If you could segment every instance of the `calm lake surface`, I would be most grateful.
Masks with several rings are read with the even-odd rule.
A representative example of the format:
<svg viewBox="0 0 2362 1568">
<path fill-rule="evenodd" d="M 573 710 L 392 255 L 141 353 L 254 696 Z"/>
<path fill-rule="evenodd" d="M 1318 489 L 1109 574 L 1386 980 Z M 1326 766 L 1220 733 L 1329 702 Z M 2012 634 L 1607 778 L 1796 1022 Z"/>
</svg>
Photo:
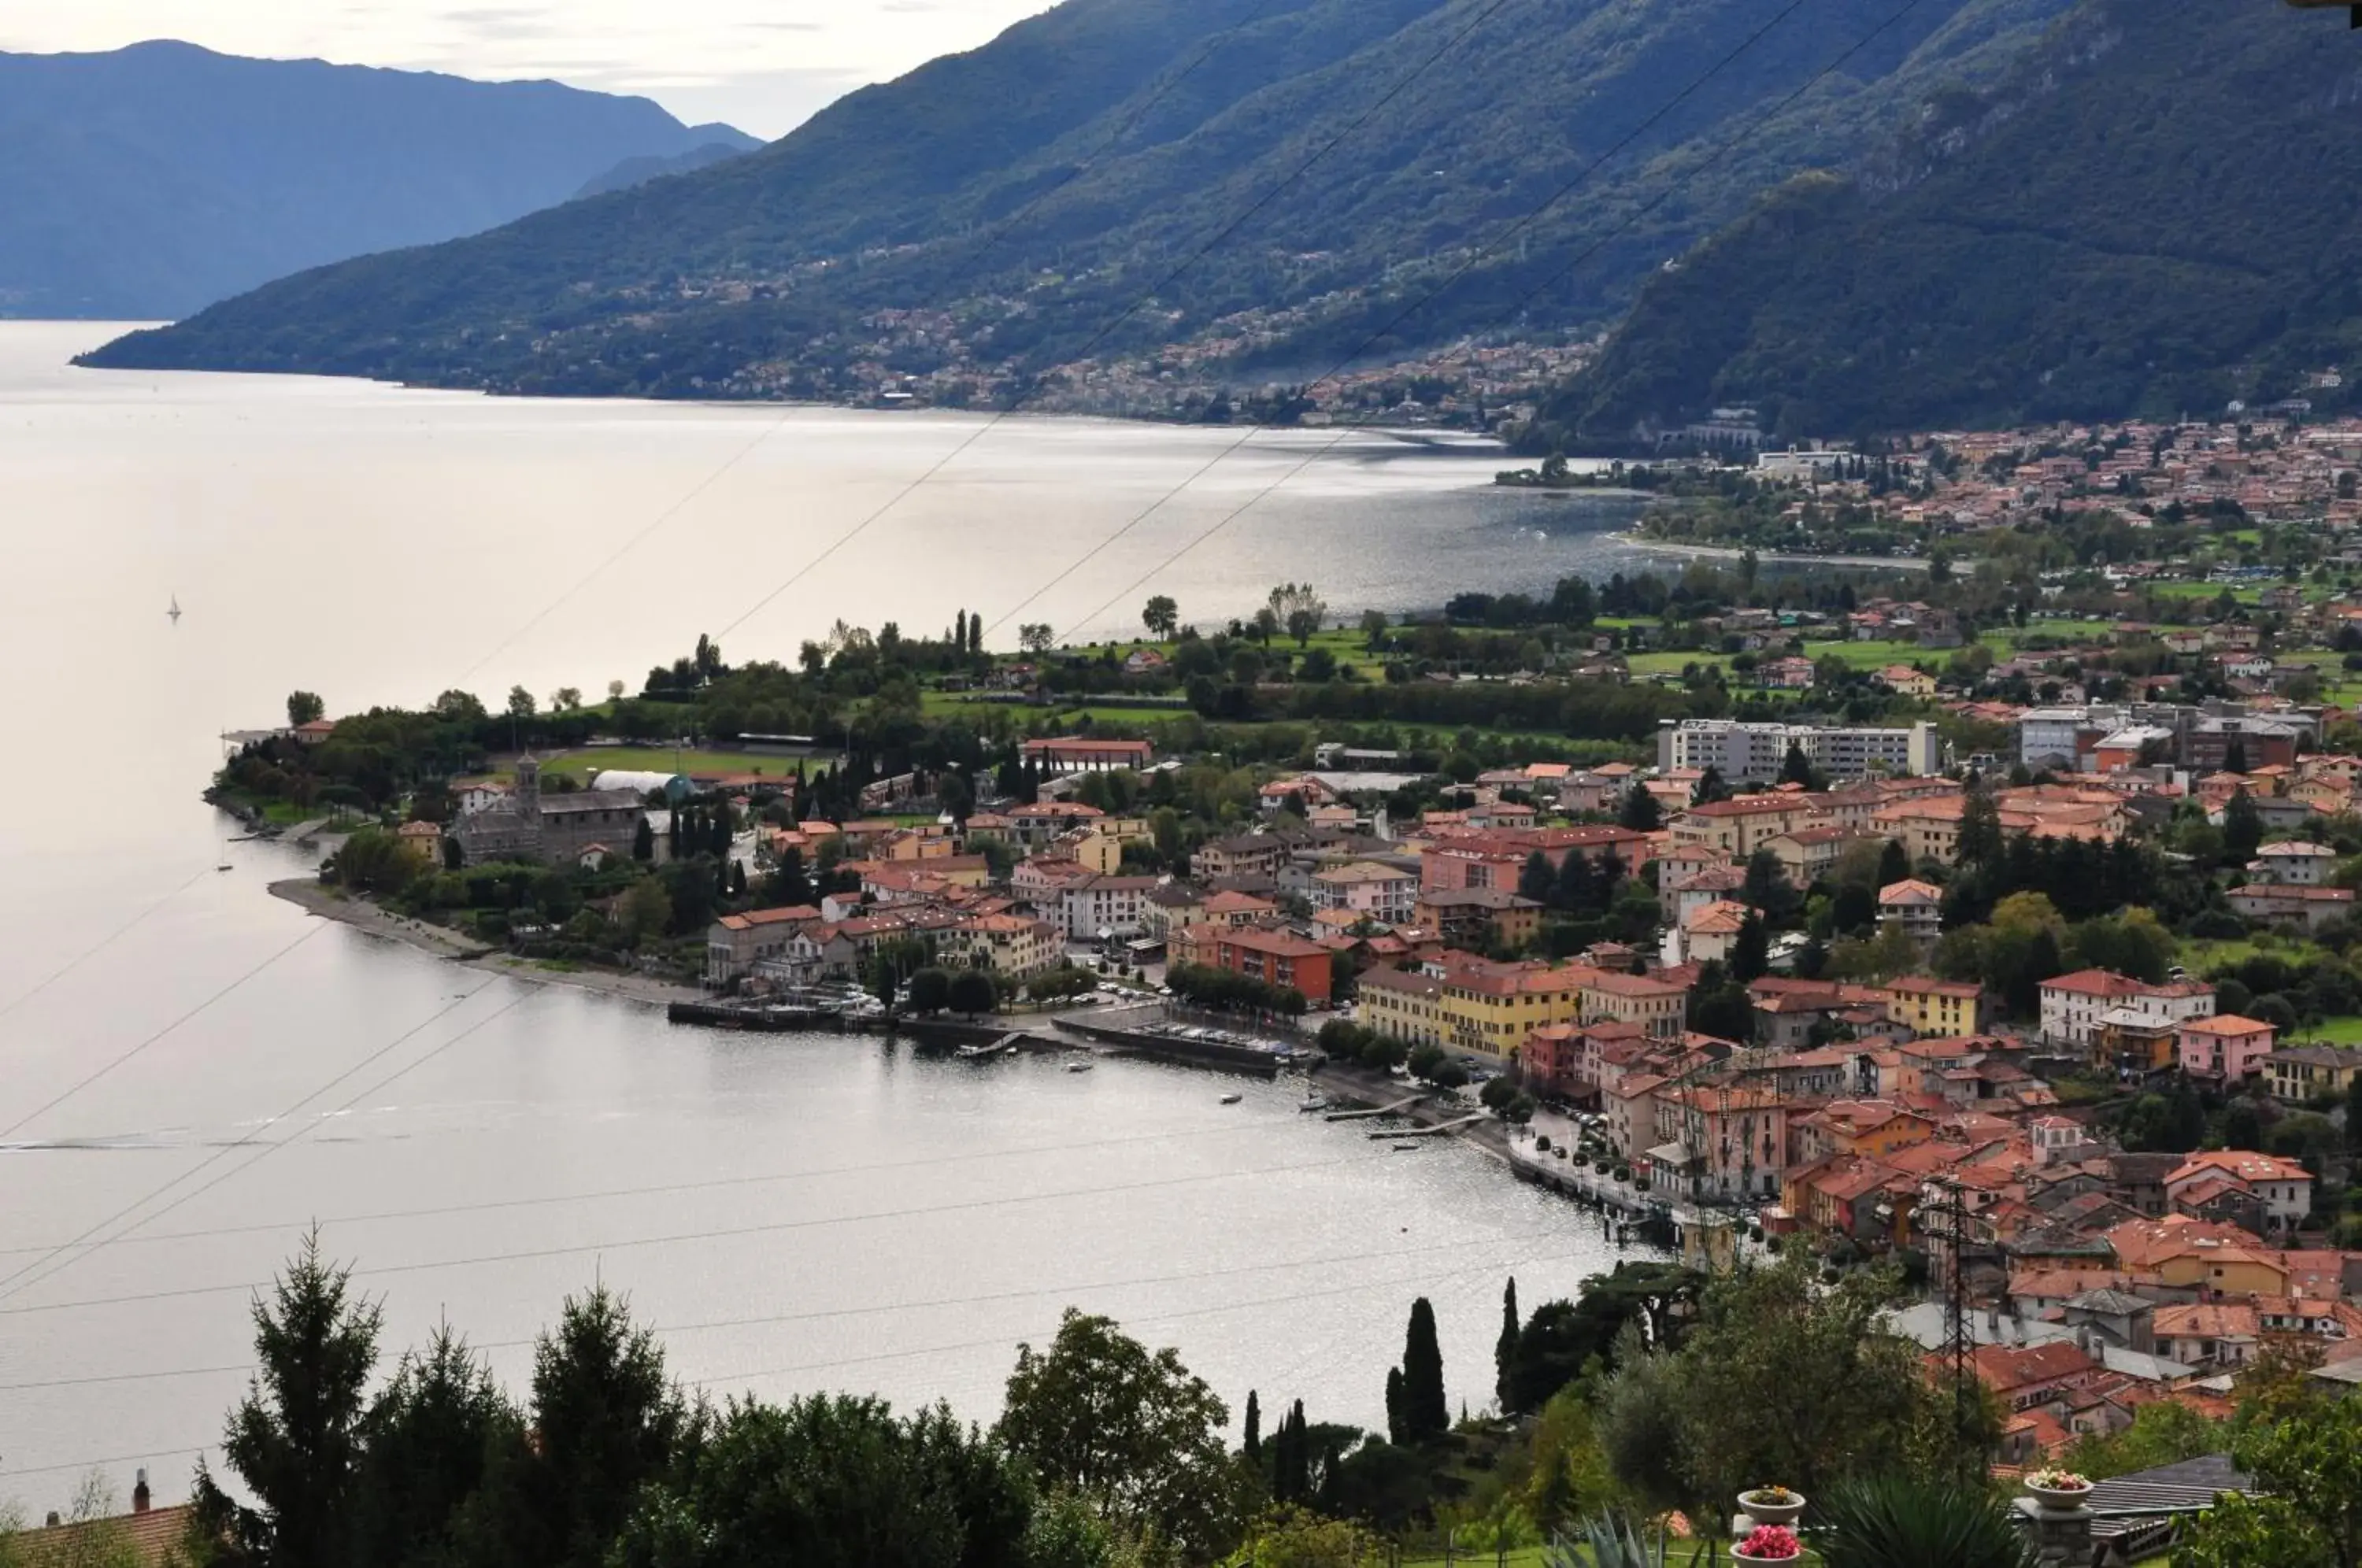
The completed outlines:
<svg viewBox="0 0 2362 1568">
<path fill-rule="evenodd" d="M 662 1330 L 676 1375 L 717 1394 L 852 1388 L 991 1419 L 1018 1342 L 1049 1335 L 1066 1304 L 1109 1313 L 1182 1355 L 1232 1403 L 1304 1398 L 1316 1418 L 1383 1422 L 1383 1381 L 1415 1294 L 1437 1303 L 1451 1398 L 1485 1403 L 1505 1274 L 1531 1304 L 1613 1263 L 1595 1221 L 1456 1145 L 1405 1154 L 1295 1111 L 1301 1086 L 1257 1086 L 1222 1108 L 1225 1079 L 1133 1064 L 1068 1076 L 1049 1061 L 968 1066 L 855 1037 L 744 1039 L 669 1027 L 652 1010 L 560 988 L 491 980 L 304 917 L 263 887 L 308 867 L 301 851 L 222 842 L 222 822 L 197 800 L 226 728 L 271 723 L 291 687 L 321 690 L 334 712 L 471 690 L 631 682 L 737 618 L 977 433 L 971 417 L 480 399 L 330 381 L 75 372 L 64 361 L 112 327 L 0 323 L 0 641 L 15 715 L 0 805 L 0 1492 L 39 1517 L 95 1466 L 126 1495 L 136 1465 L 172 1501 L 246 1379 L 248 1299 L 313 1222 L 385 1312 L 388 1359 L 447 1317 L 522 1388 L 533 1338 L 568 1291 L 603 1277 Z M 1240 432 L 1010 419 L 723 639 L 730 657 L 785 657 L 835 620 L 933 628 L 961 608 L 1108 635 L 1122 632 L 1153 590 L 1206 623 L 1251 611 L 1275 580 L 1310 579 L 1337 610 L 1429 605 L 1464 587 L 1534 589 L 1640 558 L 1603 537 L 1629 510 L 1485 489 L 1500 458 L 1359 436 L 1310 464 L 1104 617 L 1092 610 L 1319 450 L 1319 432 L 1256 438 L 1036 602 L 1047 580 L 1217 458 Z"/>
</svg>

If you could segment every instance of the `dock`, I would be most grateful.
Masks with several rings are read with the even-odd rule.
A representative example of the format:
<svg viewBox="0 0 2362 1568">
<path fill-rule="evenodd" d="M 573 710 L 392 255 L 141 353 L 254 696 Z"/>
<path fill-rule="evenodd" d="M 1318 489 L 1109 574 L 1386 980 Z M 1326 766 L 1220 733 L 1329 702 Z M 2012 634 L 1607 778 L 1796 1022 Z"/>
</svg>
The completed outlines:
<svg viewBox="0 0 2362 1568">
<path fill-rule="evenodd" d="M 1429 1098 L 1424 1094 L 1414 1094 L 1391 1105 L 1374 1108 L 1363 1108 L 1324 1113 L 1324 1120 L 1332 1122 L 1368 1120 L 1400 1115 Z M 1471 1117 L 1468 1121 L 1478 1121 L 1483 1119 Z"/>
<path fill-rule="evenodd" d="M 1366 1134 L 1370 1139 L 1431 1139 L 1450 1136 L 1466 1129 L 1487 1121 L 1490 1118 L 1482 1112 L 1441 1122 L 1407 1129 L 1383 1130 Z"/>
</svg>

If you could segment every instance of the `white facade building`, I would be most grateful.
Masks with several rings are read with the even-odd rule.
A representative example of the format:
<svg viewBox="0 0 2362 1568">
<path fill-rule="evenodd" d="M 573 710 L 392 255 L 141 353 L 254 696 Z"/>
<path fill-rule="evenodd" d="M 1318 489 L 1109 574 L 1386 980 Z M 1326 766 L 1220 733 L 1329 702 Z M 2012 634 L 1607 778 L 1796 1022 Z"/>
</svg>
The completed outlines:
<svg viewBox="0 0 2362 1568">
<path fill-rule="evenodd" d="M 1659 769 L 1714 767 L 1728 782 L 1768 781 L 1778 777 L 1792 743 L 1801 748 L 1807 761 L 1835 779 L 1860 778 L 1880 770 L 1894 776 L 1926 777 L 1943 770 L 1943 745 L 1933 723 L 1923 722 L 1907 728 L 1837 727 L 1694 719 L 1665 722 L 1659 731 Z"/>
</svg>

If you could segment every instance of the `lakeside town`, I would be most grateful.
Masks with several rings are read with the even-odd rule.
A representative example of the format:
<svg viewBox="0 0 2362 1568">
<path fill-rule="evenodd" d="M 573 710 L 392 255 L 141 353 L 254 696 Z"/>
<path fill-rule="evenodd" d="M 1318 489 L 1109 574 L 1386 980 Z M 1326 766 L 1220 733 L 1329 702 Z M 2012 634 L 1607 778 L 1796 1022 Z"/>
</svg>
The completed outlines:
<svg viewBox="0 0 2362 1568">
<path fill-rule="evenodd" d="M 1338 613 L 1308 582 L 1278 584 L 1253 616 L 1194 626 L 1169 597 L 1145 602 L 1138 637 L 1071 646 L 1031 624 L 1000 653 L 968 613 L 932 635 L 839 624 L 785 663 L 731 664 L 712 642 L 595 701 L 574 689 L 331 717 L 319 696 L 293 693 L 286 726 L 233 736 L 212 797 L 261 831 L 336 834 L 305 907 L 536 977 L 672 1001 L 678 1020 L 755 1028 L 884 1027 L 970 1052 L 1135 1046 L 1203 1066 L 1309 1069 L 1308 1110 L 1363 1107 L 1468 1141 L 1707 1276 L 1766 1251 L 1874 1286 L 1880 1326 L 1934 1384 L 1974 1383 L 1980 1468 L 1993 1477 L 2158 1474 L 2222 1452 L 2260 1398 L 2336 1399 L 2362 1380 L 2362 573 L 2342 546 L 2356 459 L 2342 433 L 2302 451 L 2302 492 L 2268 512 L 2255 491 L 2167 517 L 2038 505 L 1977 535 L 1914 540 L 1926 558 L 1784 572 L 1747 537 L 1731 555 L 1532 592 L 1466 591 L 1429 613 Z M 1749 468 L 1655 474 L 1702 516 L 1882 481 L 1876 457 L 1760 452 Z M 2154 1551 L 2239 1475 L 2210 1472 L 2176 1506 L 2081 1525 L 2070 1553 Z M 2020 480 L 2040 440 L 1993 446 Z"/>
</svg>

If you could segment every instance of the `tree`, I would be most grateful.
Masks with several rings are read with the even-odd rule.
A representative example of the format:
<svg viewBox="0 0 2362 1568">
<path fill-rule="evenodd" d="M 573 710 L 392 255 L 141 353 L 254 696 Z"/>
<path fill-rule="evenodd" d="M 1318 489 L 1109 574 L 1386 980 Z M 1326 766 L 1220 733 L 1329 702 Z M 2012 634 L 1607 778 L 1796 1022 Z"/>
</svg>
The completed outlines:
<svg viewBox="0 0 2362 1568">
<path fill-rule="evenodd" d="M 2233 1446 L 2236 1467 L 2253 1475 L 2257 1495 L 2225 1495 L 2198 1520 L 2185 1554 L 2176 1558 L 2196 1568 L 2362 1568 L 2362 1399 L 2315 1402 L 2274 1422 L 2252 1424 Z"/>
<path fill-rule="evenodd" d="M 1230 1457 L 1221 1437 L 1229 1411 L 1205 1383 L 1188 1372 L 1172 1348 L 1151 1353 L 1108 1319 L 1068 1309 L 1046 1353 L 1021 1343 L 996 1435 L 1010 1451 L 1031 1463 L 1047 1490 L 1073 1494 L 1126 1537 L 1165 1540 L 1198 1561 L 1217 1556 L 1233 1544 L 1237 1525 Z"/>
<path fill-rule="evenodd" d="M 1302 1507 L 1284 1503 L 1264 1515 L 1253 1526 L 1244 1543 L 1223 1562 L 1222 1568 L 1374 1568 L 1388 1561 L 1384 1541 L 1362 1525 L 1323 1517 Z"/>
<path fill-rule="evenodd" d="M 1755 910 L 1749 908 L 1743 917 L 1733 944 L 1730 961 L 1730 973 L 1735 983 L 1744 986 L 1761 977 L 1769 968 L 1769 933 L 1764 922 Z"/>
<path fill-rule="evenodd" d="M 353 1517 L 352 1560 L 357 1568 L 387 1568 L 453 1561 L 468 1524 L 462 1512 L 496 1468 L 520 1466 L 529 1453 L 524 1419 L 492 1380 L 489 1368 L 447 1325 L 438 1329 L 424 1353 L 404 1353 L 391 1382 L 373 1402 L 365 1422 Z"/>
<path fill-rule="evenodd" d="M 1402 1364 L 1402 1418 L 1405 1441 L 1412 1443 L 1429 1442 L 1442 1438 L 1449 1430 L 1450 1420 L 1436 1322 L 1431 1303 L 1423 1296 L 1415 1300 L 1410 1310 Z"/>
<path fill-rule="evenodd" d="M 2222 828 L 2224 850 L 2226 860 L 2241 866 L 2254 856 L 2262 841 L 2264 827 L 2258 809 L 2243 785 L 2234 794 L 2225 806 Z"/>
<path fill-rule="evenodd" d="M 289 695 L 286 701 L 286 711 L 290 728 L 298 727 L 322 719 L 325 715 L 325 701 L 318 694 L 299 689 Z"/>
<path fill-rule="evenodd" d="M 931 966 L 913 972 L 909 981 L 906 1003 L 909 1011 L 922 1015 L 930 1015 L 943 1011 L 951 1004 L 952 977 L 944 968 Z"/>
<path fill-rule="evenodd" d="M 1054 644 L 1055 635 L 1054 628 L 1047 623 L 1029 623 L 1020 624 L 1019 640 L 1021 648 L 1029 654 L 1037 656 L 1047 653 Z"/>
<path fill-rule="evenodd" d="M 1815 784 L 1815 771 L 1800 742 L 1792 739 L 1789 744 L 1777 781 L 1783 784 L 1792 783 L 1810 790 Z"/>
<path fill-rule="evenodd" d="M 1170 595 L 1157 594 L 1148 600 L 1142 613 L 1142 621 L 1147 630 L 1159 640 L 1171 640 L 1178 625 L 1177 603 Z"/>
<path fill-rule="evenodd" d="M 1535 850 L 1529 856 L 1520 871 L 1518 890 L 1519 896 L 1539 902 L 1546 903 L 1553 901 L 1552 896 L 1558 881 L 1558 875 L 1542 851 Z M 1580 857 L 1571 854 L 1570 861 Z"/>
<path fill-rule="evenodd" d="M 507 700 L 505 711 L 512 719 L 521 720 L 534 717 L 538 708 L 535 700 L 530 691 L 520 684 L 513 686 Z"/>
<path fill-rule="evenodd" d="M 1389 1441 L 1396 1446 L 1407 1445 L 1410 1440 L 1405 1424 L 1404 1403 L 1404 1382 L 1400 1366 L 1395 1366 L 1388 1369 L 1385 1391 L 1385 1403 Z"/>
<path fill-rule="evenodd" d="M 676 1470 L 643 1493 L 610 1558 L 611 1568 L 738 1568 L 750 1563 L 796 1563 L 800 1568 L 922 1568 L 1030 1564 L 1067 1568 L 1105 1562 L 1104 1552 L 1032 1551 L 1035 1497 L 1021 1466 L 940 1405 L 902 1419 L 877 1398 L 815 1395 L 776 1407 L 751 1401 L 733 1406 Z"/>
<path fill-rule="evenodd" d="M 998 1004 L 997 993 L 989 975 L 980 970 L 964 969 L 954 975 L 949 983 L 947 1004 L 951 1010 L 973 1017 L 994 1012 Z"/>
<path fill-rule="evenodd" d="M 597 1568 L 624 1522 L 639 1487 L 665 1472 L 690 1421 L 680 1394 L 666 1378 L 663 1352 L 650 1331 L 633 1325 L 626 1302 L 602 1285 L 565 1301 L 557 1328 L 536 1338 L 532 1387 L 535 1458 L 529 1492 L 537 1533 L 566 1568 Z"/>
<path fill-rule="evenodd" d="M 1513 1371 L 1518 1359 L 1520 1323 L 1518 1316 L 1515 1278 L 1511 1277 L 1506 1284 L 1503 1309 L 1503 1325 L 1496 1345 L 1496 1399 L 1500 1409 L 1506 1414 L 1513 1408 L 1511 1389 Z"/>
<path fill-rule="evenodd" d="M 566 686 L 558 688 L 552 695 L 551 705 L 554 712 L 578 712 L 583 705 L 582 694 L 579 688 Z"/>
<path fill-rule="evenodd" d="M 607 685 L 607 695 L 610 702 L 621 702 L 627 689 L 625 683 L 620 679 L 613 679 Z"/>
<path fill-rule="evenodd" d="M 2224 752 L 2222 770 L 2227 773 L 2245 775 L 2248 770 L 2248 757 L 2243 740 L 2235 735 L 2227 742 Z M 2226 596 L 2230 591 L 2224 590 Z"/>
<path fill-rule="evenodd" d="M 655 851 L 654 833 L 650 820 L 644 813 L 638 820 L 635 828 L 632 848 L 632 856 L 638 864 L 646 865 L 653 863 Z"/>
<path fill-rule="evenodd" d="M 1732 791 L 1716 767 L 1709 764 L 1701 773 L 1694 787 L 1691 803 L 1694 806 L 1713 803 L 1729 799 Z"/>
<path fill-rule="evenodd" d="M 1310 584 L 1291 582 L 1272 589 L 1267 604 L 1275 627 L 1283 626 L 1300 646 L 1305 646 L 1324 623 L 1328 608 Z"/>
<path fill-rule="evenodd" d="M 1242 1452 L 1251 1466 L 1260 1467 L 1262 1453 L 1259 1399 L 1255 1390 L 1251 1389 L 1244 1407 Z"/>
<path fill-rule="evenodd" d="M 1662 824 L 1662 812 L 1655 796 L 1643 787 L 1635 784 L 1627 790 L 1619 814 L 1619 823 L 1626 828 L 1643 833 L 1655 833 Z"/>
<path fill-rule="evenodd" d="M 1880 889 L 1911 878 L 1911 866 L 1907 852 L 1899 840 L 1888 839 L 1881 849 L 1877 870 L 1877 885 Z"/>
<path fill-rule="evenodd" d="M 251 1309 L 259 1371 L 229 1419 L 222 1447 L 226 1461 L 254 1498 L 254 1507 L 234 1501 L 219 1489 L 201 1459 L 194 1488 L 199 1513 L 226 1526 L 233 1550 L 270 1568 L 340 1568 L 347 1560 L 347 1527 L 359 1452 L 365 1390 L 375 1364 L 382 1314 L 350 1293 L 350 1270 L 326 1261 L 314 1229 L 273 1286 L 270 1301 L 256 1300 Z"/>
<path fill-rule="evenodd" d="M 1363 613 L 1360 621 L 1360 628 L 1366 651 L 1376 653 L 1383 649 L 1389 632 L 1389 624 L 1384 611 L 1369 610 Z"/>
</svg>

